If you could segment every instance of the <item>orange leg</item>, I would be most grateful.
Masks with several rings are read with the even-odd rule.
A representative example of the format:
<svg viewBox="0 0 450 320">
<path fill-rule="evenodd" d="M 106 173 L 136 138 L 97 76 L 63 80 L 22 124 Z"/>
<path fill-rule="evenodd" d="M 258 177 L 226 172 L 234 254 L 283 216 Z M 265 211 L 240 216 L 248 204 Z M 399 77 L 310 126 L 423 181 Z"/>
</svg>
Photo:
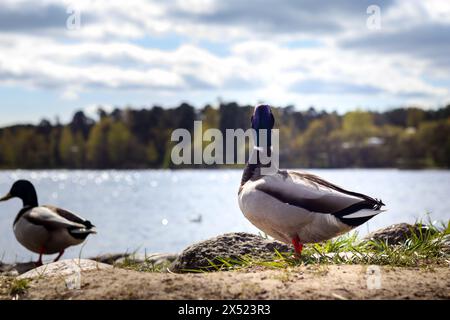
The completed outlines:
<svg viewBox="0 0 450 320">
<path fill-rule="evenodd" d="M 292 243 L 294 246 L 295 251 L 298 257 L 300 257 L 303 248 L 303 244 L 302 244 L 300 239 L 298 235 L 292 239 Z"/>
<path fill-rule="evenodd" d="M 64 250 L 61 251 L 61 253 L 60 251 L 58 255 L 53 262 L 57 262 L 61 257 L 64 253 Z"/>
</svg>

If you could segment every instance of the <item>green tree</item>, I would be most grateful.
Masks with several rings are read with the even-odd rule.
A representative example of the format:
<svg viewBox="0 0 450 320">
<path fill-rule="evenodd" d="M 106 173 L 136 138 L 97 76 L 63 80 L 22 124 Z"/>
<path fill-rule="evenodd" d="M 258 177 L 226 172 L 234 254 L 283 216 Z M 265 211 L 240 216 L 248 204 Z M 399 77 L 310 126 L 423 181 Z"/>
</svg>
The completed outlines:
<svg viewBox="0 0 450 320">
<path fill-rule="evenodd" d="M 110 164 L 109 160 L 108 143 L 108 133 L 110 126 L 110 119 L 104 118 L 94 126 L 91 131 L 86 145 L 86 153 L 87 157 L 88 165 L 93 168 L 107 168 Z"/>
</svg>

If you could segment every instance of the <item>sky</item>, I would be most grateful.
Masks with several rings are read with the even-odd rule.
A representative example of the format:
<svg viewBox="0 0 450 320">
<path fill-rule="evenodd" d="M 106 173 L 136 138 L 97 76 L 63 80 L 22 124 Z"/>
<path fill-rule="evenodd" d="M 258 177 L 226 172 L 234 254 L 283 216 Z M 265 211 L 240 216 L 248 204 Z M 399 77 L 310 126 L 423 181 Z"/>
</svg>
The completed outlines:
<svg viewBox="0 0 450 320">
<path fill-rule="evenodd" d="M 156 105 L 170 108 L 186 101 L 200 108 L 208 103 L 216 105 L 220 99 L 244 104 L 269 103 L 277 106 L 294 105 L 300 110 L 313 106 L 329 111 L 336 110 L 341 113 L 358 108 L 380 111 L 400 106 L 440 107 L 450 103 L 450 2 L 445 0 L 376 1 L 354 0 L 319 1 L 315 0 L 247 0 L 192 0 L 174 1 L 114 0 L 41 1 L 1 0 L 0 8 L 0 126 L 18 123 L 37 123 L 44 117 L 52 121 L 58 117 L 62 122 L 69 121 L 76 110 L 83 110 L 92 117 L 100 104 L 106 111 L 116 107 L 132 106 L 138 108 Z"/>
</svg>

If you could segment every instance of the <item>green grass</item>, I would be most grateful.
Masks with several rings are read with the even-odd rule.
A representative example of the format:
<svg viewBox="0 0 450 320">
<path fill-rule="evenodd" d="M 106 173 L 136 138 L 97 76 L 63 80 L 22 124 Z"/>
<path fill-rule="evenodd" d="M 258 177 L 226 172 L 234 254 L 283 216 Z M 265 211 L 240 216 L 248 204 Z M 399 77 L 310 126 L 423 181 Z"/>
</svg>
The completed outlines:
<svg viewBox="0 0 450 320">
<path fill-rule="evenodd" d="M 258 267 L 273 269 L 284 269 L 301 265 L 344 264 L 354 264 L 381 265 L 401 267 L 424 267 L 432 265 L 448 265 L 450 257 L 449 253 L 444 252 L 442 244 L 445 236 L 450 234 L 450 221 L 437 226 L 430 224 L 426 225 L 418 222 L 419 225 L 426 226 L 426 230 L 417 234 L 413 234 L 405 241 L 397 245 L 390 245 L 381 241 L 360 241 L 356 232 L 342 236 L 320 243 L 305 245 L 301 258 L 295 257 L 292 252 L 288 253 L 275 252 L 274 256 L 270 259 L 260 260 L 247 256 L 236 258 L 226 258 L 218 257 L 212 261 L 208 267 L 190 271 L 200 272 L 234 270 Z"/>
<path fill-rule="evenodd" d="M 135 258 L 136 253 L 134 253 L 125 257 L 121 262 L 114 265 L 115 267 L 142 272 L 162 272 L 166 271 L 170 264 L 169 262 L 166 264 L 162 264 L 160 263 L 156 264 L 147 257 L 145 253 L 144 257 L 144 261 L 137 261 Z"/>
<path fill-rule="evenodd" d="M 285 269 L 298 266 L 309 265 L 353 264 L 374 265 L 381 265 L 399 267 L 425 267 L 437 265 L 448 265 L 450 261 L 450 253 L 443 250 L 442 246 L 445 235 L 450 237 L 450 221 L 437 225 L 430 222 L 426 224 L 417 221 L 417 225 L 427 227 L 417 235 L 413 233 L 406 241 L 397 245 L 390 245 L 381 241 L 361 241 L 356 232 L 350 233 L 324 242 L 305 245 L 301 258 L 294 256 L 293 252 L 282 253 L 276 252 L 268 259 L 256 259 L 250 256 L 244 256 L 233 258 L 216 257 L 212 260 L 208 260 L 209 265 L 204 268 L 183 270 L 185 272 L 196 272 L 227 271 L 253 268 L 276 269 Z M 135 259 L 135 253 L 133 253 L 114 265 L 117 267 L 142 272 L 166 272 L 170 264 L 155 264 L 145 256 L 144 262 Z M 261 234 L 264 239 L 267 235 Z"/>
<path fill-rule="evenodd" d="M 14 279 L 11 283 L 9 287 L 9 294 L 12 296 L 21 295 L 27 292 L 27 291 L 29 287 L 29 282 L 31 282 L 27 279 Z"/>
</svg>

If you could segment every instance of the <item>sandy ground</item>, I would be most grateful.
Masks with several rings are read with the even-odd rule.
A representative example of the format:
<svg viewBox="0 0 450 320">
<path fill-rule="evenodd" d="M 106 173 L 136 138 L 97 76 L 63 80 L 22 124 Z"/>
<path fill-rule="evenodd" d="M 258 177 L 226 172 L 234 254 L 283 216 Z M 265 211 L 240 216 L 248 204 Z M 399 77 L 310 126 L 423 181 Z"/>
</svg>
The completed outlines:
<svg viewBox="0 0 450 320">
<path fill-rule="evenodd" d="M 379 286 L 379 289 L 368 289 L 368 274 L 367 266 L 349 265 L 322 265 L 320 266 L 306 266 L 283 270 L 252 270 L 198 274 L 147 273 L 121 269 L 83 272 L 81 279 L 81 290 L 69 290 L 63 278 L 55 278 L 32 280 L 26 292 L 17 298 L 23 299 L 450 299 L 450 267 L 404 268 L 382 267 L 380 281 L 369 278 L 369 286 Z M 5 278 L 0 290 L 0 299 L 11 299 L 6 289 Z"/>
</svg>

